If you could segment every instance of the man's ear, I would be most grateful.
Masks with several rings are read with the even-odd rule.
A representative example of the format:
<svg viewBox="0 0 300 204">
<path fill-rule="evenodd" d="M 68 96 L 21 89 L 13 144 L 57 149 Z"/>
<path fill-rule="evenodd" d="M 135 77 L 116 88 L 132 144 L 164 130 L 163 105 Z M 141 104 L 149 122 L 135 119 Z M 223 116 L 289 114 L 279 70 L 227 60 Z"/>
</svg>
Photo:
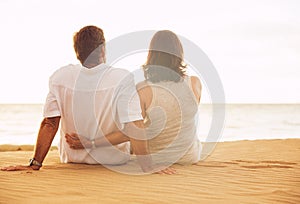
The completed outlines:
<svg viewBox="0 0 300 204">
<path fill-rule="evenodd" d="M 102 45 L 101 48 L 101 58 L 105 58 L 105 45 Z"/>
<path fill-rule="evenodd" d="M 102 45 L 101 46 L 100 59 L 102 59 L 102 62 L 105 63 L 106 63 L 106 56 L 105 49 L 105 45 L 104 44 Z"/>
</svg>

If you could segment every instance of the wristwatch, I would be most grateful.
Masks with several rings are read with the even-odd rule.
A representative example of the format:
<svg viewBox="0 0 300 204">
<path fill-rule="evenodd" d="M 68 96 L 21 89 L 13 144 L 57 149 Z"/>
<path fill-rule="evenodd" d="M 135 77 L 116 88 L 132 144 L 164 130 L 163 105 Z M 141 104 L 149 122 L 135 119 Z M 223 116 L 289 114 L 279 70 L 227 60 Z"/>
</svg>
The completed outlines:
<svg viewBox="0 0 300 204">
<path fill-rule="evenodd" d="M 42 167 L 42 163 L 39 162 L 34 159 L 36 158 L 33 158 L 29 160 L 29 166 L 37 166 Z"/>
</svg>

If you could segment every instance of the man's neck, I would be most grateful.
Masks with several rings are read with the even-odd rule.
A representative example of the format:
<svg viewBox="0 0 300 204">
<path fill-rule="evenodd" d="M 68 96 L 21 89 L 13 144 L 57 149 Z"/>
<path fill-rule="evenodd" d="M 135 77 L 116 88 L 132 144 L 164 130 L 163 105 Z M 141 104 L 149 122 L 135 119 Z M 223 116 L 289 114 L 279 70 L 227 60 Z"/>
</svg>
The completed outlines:
<svg viewBox="0 0 300 204">
<path fill-rule="evenodd" d="M 85 67 L 91 69 L 101 64 L 102 63 L 96 63 L 98 64 L 95 63 L 91 64 L 93 63 L 87 64 L 86 63 L 82 65 Z"/>
<path fill-rule="evenodd" d="M 91 69 L 105 62 L 102 60 L 100 60 L 96 62 L 84 62 L 83 65 L 85 67 Z"/>
</svg>

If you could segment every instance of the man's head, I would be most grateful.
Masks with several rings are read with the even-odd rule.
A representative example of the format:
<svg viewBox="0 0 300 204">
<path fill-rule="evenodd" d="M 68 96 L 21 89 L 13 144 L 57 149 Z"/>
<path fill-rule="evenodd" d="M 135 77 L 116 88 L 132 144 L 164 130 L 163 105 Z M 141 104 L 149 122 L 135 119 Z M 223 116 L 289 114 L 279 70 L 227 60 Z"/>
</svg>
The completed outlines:
<svg viewBox="0 0 300 204">
<path fill-rule="evenodd" d="M 97 65 L 103 62 L 105 62 L 105 40 L 103 30 L 95 26 L 86 26 L 81 29 L 74 35 L 73 39 L 75 52 L 76 52 L 77 58 L 81 63 L 83 65 L 87 67 L 92 67 Z"/>
</svg>

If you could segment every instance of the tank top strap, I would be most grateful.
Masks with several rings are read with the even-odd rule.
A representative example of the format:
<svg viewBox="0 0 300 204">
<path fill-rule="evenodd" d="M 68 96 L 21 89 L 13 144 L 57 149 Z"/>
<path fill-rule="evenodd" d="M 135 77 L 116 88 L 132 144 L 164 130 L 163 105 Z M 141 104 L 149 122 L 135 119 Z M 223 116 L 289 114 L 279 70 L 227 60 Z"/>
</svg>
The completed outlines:
<svg viewBox="0 0 300 204">
<path fill-rule="evenodd" d="M 190 76 L 186 76 L 184 80 L 185 80 L 185 81 L 188 85 L 191 90 L 193 90 L 191 81 L 191 77 Z"/>
<path fill-rule="evenodd" d="M 188 86 L 192 92 L 193 97 L 196 103 L 198 104 L 198 103 L 195 93 L 194 93 L 192 84 L 191 80 L 191 76 L 187 76 L 185 79 L 187 84 L 188 84 Z"/>
</svg>

